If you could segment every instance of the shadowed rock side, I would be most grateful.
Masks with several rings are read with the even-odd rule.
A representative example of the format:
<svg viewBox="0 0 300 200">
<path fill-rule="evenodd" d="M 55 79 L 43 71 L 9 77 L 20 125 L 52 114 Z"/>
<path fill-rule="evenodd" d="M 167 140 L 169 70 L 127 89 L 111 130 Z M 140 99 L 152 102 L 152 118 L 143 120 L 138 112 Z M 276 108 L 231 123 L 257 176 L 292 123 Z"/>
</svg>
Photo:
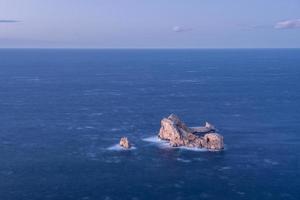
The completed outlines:
<svg viewBox="0 0 300 200">
<path fill-rule="evenodd" d="M 223 141 L 223 137 L 219 134 L 214 132 L 216 131 L 214 126 L 206 122 L 206 125 L 203 127 L 194 127 L 190 128 L 185 125 L 176 115 L 172 114 L 167 118 L 162 119 L 161 123 L 161 127 L 158 135 L 160 139 L 169 141 L 170 145 L 174 147 L 186 146 L 187 147 L 205 148 L 211 150 L 222 150 L 224 147 Z"/>
<path fill-rule="evenodd" d="M 127 137 L 122 137 L 120 140 L 119 145 L 123 148 L 127 149 L 131 148 L 131 144 L 129 142 Z"/>
</svg>

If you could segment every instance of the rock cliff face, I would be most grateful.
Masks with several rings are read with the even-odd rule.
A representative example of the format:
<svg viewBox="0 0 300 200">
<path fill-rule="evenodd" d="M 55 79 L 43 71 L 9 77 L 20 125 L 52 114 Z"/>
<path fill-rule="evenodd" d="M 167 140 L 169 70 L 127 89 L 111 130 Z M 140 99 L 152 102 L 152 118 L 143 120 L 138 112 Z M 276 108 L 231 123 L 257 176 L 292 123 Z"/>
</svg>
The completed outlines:
<svg viewBox="0 0 300 200">
<path fill-rule="evenodd" d="M 224 148 L 223 137 L 219 134 L 215 132 L 216 130 L 214 126 L 206 122 L 205 127 L 194 127 L 188 128 L 176 115 L 172 114 L 167 118 L 161 119 L 161 127 L 158 136 L 160 139 L 169 141 L 170 145 L 174 147 L 186 146 L 187 147 L 206 148 L 210 150 L 221 150 Z"/>
<path fill-rule="evenodd" d="M 131 148 L 131 144 L 129 142 L 127 137 L 122 137 L 120 140 L 119 145 L 124 148 L 127 149 Z"/>
</svg>

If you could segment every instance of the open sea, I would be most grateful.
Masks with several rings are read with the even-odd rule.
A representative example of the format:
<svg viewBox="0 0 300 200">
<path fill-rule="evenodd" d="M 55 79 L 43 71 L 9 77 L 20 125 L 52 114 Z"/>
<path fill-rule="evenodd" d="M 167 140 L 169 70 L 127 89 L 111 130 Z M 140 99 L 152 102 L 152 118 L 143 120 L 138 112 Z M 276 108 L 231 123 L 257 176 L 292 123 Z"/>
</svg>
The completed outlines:
<svg viewBox="0 0 300 200">
<path fill-rule="evenodd" d="M 0 200 L 189 200 L 247 200 L 300 200 L 300 49 L 247 49 L 215 50 L 127 50 L 15 49 L 0 49 Z M 194 149 L 172 148 L 156 139 L 160 126 L 160 120 L 174 112 L 189 126 L 201 126 L 206 121 L 213 123 L 224 137 L 226 148 L 220 152 L 198 151 Z M 136 148 L 128 151 L 121 150 L 117 145 L 121 136 L 127 136 Z"/>
</svg>

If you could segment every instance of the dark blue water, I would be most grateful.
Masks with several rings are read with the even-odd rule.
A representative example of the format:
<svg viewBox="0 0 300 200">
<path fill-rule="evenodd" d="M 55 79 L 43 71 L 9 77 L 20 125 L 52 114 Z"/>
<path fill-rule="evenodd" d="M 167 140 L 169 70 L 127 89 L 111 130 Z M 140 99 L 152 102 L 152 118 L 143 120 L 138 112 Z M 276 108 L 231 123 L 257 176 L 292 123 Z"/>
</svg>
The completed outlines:
<svg viewBox="0 0 300 200">
<path fill-rule="evenodd" d="M 1 49 L 0 57 L 0 200 L 115 200 L 172 199 L 176 200 L 213 199 L 279 199 L 296 200 L 300 198 L 300 50 L 119 50 L 9 50 Z M 226 150 L 222 152 L 202 152 L 168 148 L 143 140 L 156 135 L 160 126 L 160 120 L 171 113 L 176 113 L 190 126 L 201 125 L 206 120 L 215 124 L 225 138 Z M 137 149 L 130 151 L 118 151 L 111 147 L 116 144 L 121 136 L 127 136 L 135 145 Z"/>
</svg>

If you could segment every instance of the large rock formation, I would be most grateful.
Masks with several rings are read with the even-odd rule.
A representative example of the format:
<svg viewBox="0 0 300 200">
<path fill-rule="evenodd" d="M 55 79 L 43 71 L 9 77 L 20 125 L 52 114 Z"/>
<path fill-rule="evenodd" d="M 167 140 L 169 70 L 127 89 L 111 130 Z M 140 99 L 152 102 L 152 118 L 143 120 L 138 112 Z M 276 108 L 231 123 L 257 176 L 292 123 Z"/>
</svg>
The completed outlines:
<svg viewBox="0 0 300 200">
<path fill-rule="evenodd" d="M 169 141 L 170 145 L 174 147 L 186 146 L 187 147 L 206 148 L 210 150 L 220 150 L 224 148 L 223 137 L 219 134 L 214 131 L 216 131 L 215 127 L 207 122 L 204 127 L 194 127 L 188 128 L 176 115 L 172 114 L 167 118 L 161 119 L 161 127 L 158 136 L 160 139 Z"/>
<path fill-rule="evenodd" d="M 123 148 L 127 149 L 131 148 L 131 144 L 129 142 L 127 137 L 122 137 L 120 140 L 119 145 Z"/>
</svg>

